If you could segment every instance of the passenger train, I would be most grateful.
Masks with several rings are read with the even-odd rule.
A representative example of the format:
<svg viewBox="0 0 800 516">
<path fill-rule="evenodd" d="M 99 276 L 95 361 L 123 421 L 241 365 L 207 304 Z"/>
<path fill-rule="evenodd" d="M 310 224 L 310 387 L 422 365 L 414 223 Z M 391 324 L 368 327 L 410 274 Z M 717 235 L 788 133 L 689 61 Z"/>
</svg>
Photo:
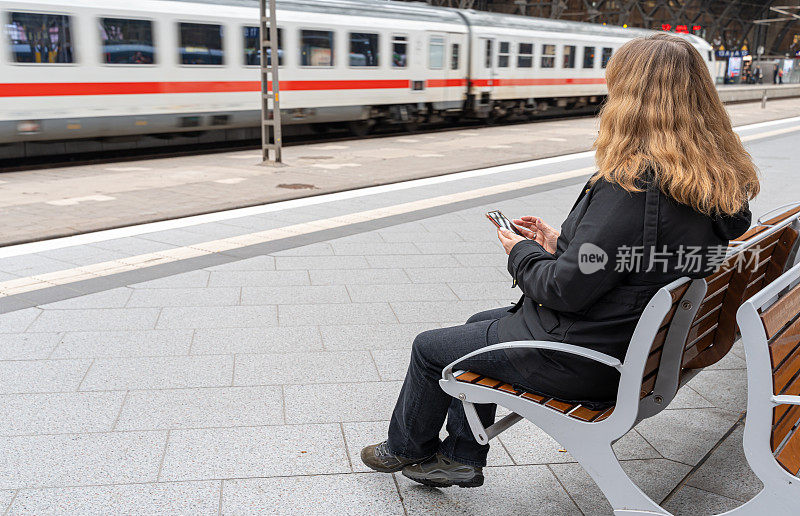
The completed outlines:
<svg viewBox="0 0 800 516">
<path fill-rule="evenodd" d="M 553 106 L 568 108 L 599 104 L 606 92 L 604 70 L 614 51 L 631 38 L 649 35 L 653 31 L 428 6 L 424 4 L 371 0 L 279 0 L 277 13 L 282 117 L 283 124 L 310 124 L 321 129 L 327 124 L 346 124 L 362 134 L 378 123 L 416 124 L 421 122 L 469 117 L 493 120 L 514 115 L 528 116 Z M 5 32 L 0 40 L 0 144 L 78 139 L 99 140 L 115 137 L 258 127 L 260 122 L 259 21 L 258 0 L 16 0 L 4 0 L 0 7 Z M 683 35 L 690 40 L 712 67 L 711 46 L 697 36 Z"/>
</svg>

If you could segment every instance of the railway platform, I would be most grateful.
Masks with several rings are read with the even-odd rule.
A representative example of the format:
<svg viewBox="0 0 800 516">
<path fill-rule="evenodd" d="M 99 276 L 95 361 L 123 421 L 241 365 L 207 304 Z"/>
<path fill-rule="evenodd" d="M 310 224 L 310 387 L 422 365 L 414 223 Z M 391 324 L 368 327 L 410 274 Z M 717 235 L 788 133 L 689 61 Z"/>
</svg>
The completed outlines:
<svg viewBox="0 0 800 516">
<path fill-rule="evenodd" d="M 546 435 L 524 422 L 504 433 L 492 447 L 484 488 L 438 490 L 415 485 L 402 476 L 368 473 L 357 458 L 361 446 L 382 439 L 407 365 L 412 338 L 423 329 L 461 323 L 474 312 L 507 304 L 519 295 L 510 286 L 502 250 L 483 213 L 497 208 L 512 216 L 534 214 L 559 225 L 593 168 L 590 153 L 562 151 L 562 155 L 216 213 L 0 248 L 0 487 L 0 512 L 7 514 L 157 513 L 230 514 L 269 512 L 287 514 L 607 514 L 609 509 L 585 472 Z M 694 377 L 665 412 L 640 424 L 615 445 L 633 479 L 675 514 L 710 514 L 739 505 L 760 488 L 741 454 L 741 421 L 746 399 L 743 353 L 739 346 L 725 360 Z M 763 175 L 762 195 L 752 205 L 755 214 L 800 197 L 792 151 L 800 146 L 800 120 L 796 117 L 746 125 L 739 111 L 739 130 Z M 587 145 L 590 128 L 568 140 L 529 152 L 559 153 L 557 145 Z M 406 168 L 395 179 L 428 174 Z M 299 147 L 291 161 L 313 152 Z M 247 166 L 266 174 L 292 174 Z M 556 138 L 558 121 L 545 136 Z M 359 144 L 389 146 L 368 139 Z"/>
<path fill-rule="evenodd" d="M 285 167 L 273 168 L 260 165 L 260 150 L 254 150 L 20 171 L 0 174 L 0 245 L 4 245 L 193 215 L 394 182 L 589 150 L 596 132 L 594 119 L 586 117 L 501 126 L 462 128 L 453 130 L 291 146 L 284 149 Z M 763 110 L 758 102 L 728 105 L 735 126 L 800 115 L 800 99 L 769 100 Z"/>
</svg>

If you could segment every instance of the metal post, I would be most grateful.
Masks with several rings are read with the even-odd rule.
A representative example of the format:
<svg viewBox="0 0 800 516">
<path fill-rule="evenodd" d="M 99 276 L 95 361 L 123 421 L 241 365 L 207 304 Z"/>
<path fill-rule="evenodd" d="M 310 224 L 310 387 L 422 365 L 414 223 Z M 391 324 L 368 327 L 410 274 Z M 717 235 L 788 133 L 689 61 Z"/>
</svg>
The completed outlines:
<svg viewBox="0 0 800 516">
<path fill-rule="evenodd" d="M 281 122 L 281 115 L 279 103 L 279 46 L 278 31 L 276 21 L 276 0 L 259 0 L 260 6 L 260 36 L 262 117 L 262 159 L 264 163 L 275 164 L 282 164 L 282 158 L 281 149 L 282 145 Z"/>
<path fill-rule="evenodd" d="M 767 100 L 767 89 L 764 89 L 763 92 L 761 102 L 761 109 L 765 109 Z"/>
</svg>

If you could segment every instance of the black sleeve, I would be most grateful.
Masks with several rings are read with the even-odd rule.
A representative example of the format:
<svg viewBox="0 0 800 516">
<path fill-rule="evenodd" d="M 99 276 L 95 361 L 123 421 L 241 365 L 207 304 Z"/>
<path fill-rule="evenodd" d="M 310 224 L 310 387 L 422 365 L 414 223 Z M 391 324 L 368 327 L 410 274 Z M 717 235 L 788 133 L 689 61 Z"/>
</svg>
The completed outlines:
<svg viewBox="0 0 800 516">
<path fill-rule="evenodd" d="M 621 281 L 629 272 L 615 270 L 618 250 L 626 247 L 643 246 L 644 193 L 632 194 L 601 180 L 592 189 L 586 210 L 576 228 L 574 236 L 563 253 L 556 257 L 546 251 L 536 242 L 529 240 L 519 242 L 511 250 L 508 261 L 508 269 L 526 296 L 547 307 L 559 311 L 577 313 L 587 308 Z M 588 273 L 586 257 L 591 254 L 602 256 L 603 252 L 607 257 L 605 264 L 601 269 Z M 584 267 L 579 263 L 583 255 Z"/>
</svg>

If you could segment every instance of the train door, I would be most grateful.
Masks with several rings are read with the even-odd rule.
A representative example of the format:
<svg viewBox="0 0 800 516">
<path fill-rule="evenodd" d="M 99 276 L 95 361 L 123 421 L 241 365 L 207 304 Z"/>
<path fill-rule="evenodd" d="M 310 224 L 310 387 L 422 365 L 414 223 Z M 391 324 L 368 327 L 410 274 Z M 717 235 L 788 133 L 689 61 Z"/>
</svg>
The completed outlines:
<svg viewBox="0 0 800 516">
<path fill-rule="evenodd" d="M 447 33 L 447 59 L 445 64 L 446 70 L 445 83 L 446 101 L 457 104 L 450 107 L 463 107 L 464 95 L 466 87 L 466 72 L 468 64 L 467 62 L 468 56 L 466 50 L 467 39 L 465 34 L 461 33 Z"/>
<path fill-rule="evenodd" d="M 495 38 L 485 38 L 480 38 L 481 42 L 480 51 L 482 56 L 481 70 L 483 71 L 479 75 L 482 80 L 476 81 L 483 96 L 485 92 L 490 96 L 494 89 L 497 75 L 495 53 L 496 55 L 496 42 Z"/>
<path fill-rule="evenodd" d="M 445 86 L 447 75 L 446 50 L 447 46 L 447 33 L 435 33 L 429 35 L 428 42 L 428 84 L 430 97 L 437 103 L 445 101 L 446 90 Z"/>
</svg>

